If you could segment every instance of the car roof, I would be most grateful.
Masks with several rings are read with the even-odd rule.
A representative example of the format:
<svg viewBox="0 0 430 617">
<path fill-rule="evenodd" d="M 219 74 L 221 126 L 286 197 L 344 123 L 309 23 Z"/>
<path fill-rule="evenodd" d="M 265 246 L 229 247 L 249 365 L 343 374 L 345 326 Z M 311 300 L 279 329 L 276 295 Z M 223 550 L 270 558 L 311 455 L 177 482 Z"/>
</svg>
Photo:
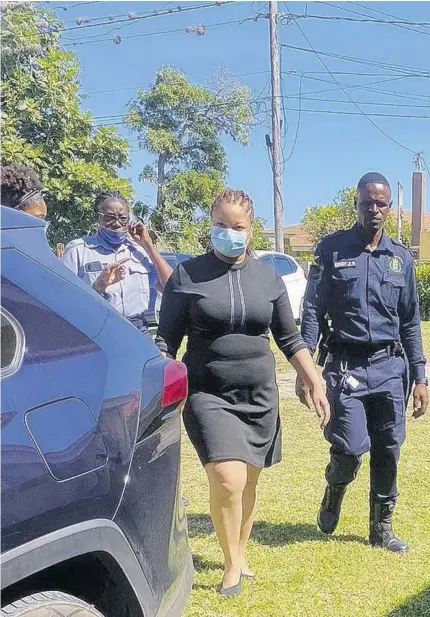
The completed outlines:
<svg viewBox="0 0 430 617">
<path fill-rule="evenodd" d="M 161 255 L 164 257 L 174 257 L 178 258 L 179 257 L 191 258 L 194 257 L 190 254 L 183 253 L 167 252 L 161 252 Z"/>
<path fill-rule="evenodd" d="M 277 251 L 263 250 L 254 250 L 255 254 L 259 257 L 266 256 L 278 256 L 286 258 L 295 261 L 295 259 L 290 255 L 282 253 Z"/>
<path fill-rule="evenodd" d="M 2 205 L 0 214 L 1 218 L 1 230 L 24 228 L 43 227 L 46 225 L 45 221 L 21 211 L 8 207 Z"/>
</svg>

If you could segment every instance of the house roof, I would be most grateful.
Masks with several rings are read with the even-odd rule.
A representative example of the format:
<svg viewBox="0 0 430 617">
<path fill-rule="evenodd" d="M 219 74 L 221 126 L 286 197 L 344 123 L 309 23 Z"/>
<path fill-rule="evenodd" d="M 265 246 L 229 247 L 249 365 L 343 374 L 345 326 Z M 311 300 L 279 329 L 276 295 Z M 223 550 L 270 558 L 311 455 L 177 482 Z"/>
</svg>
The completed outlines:
<svg viewBox="0 0 430 617">
<path fill-rule="evenodd" d="M 308 233 L 304 230 L 303 225 L 301 223 L 284 227 L 284 236 L 290 240 L 291 247 L 294 249 L 296 247 L 298 248 L 313 247 L 313 243 Z M 424 213 L 423 230 L 430 230 L 430 213 Z M 412 220 L 412 211 L 403 211 L 403 216 L 410 224 Z M 274 237 L 275 234 L 274 229 L 267 229 L 263 232 L 266 237 Z"/>
</svg>

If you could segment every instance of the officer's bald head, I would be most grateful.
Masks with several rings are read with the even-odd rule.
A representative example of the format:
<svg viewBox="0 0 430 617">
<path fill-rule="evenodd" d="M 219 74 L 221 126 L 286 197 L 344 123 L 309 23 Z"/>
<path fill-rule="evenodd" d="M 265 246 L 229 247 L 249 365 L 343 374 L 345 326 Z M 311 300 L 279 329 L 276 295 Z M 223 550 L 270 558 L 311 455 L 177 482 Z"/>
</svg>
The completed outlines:
<svg viewBox="0 0 430 617">
<path fill-rule="evenodd" d="M 387 217 L 392 204 L 391 199 L 391 189 L 388 180 L 381 174 L 377 172 L 369 172 L 360 179 L 357 186 L 357 194 L 355 200 L 358 216 L 358 221 L 361 226 L 368 231 L 375 233 L 380 230 L 383 226 Z"/>
</svg>

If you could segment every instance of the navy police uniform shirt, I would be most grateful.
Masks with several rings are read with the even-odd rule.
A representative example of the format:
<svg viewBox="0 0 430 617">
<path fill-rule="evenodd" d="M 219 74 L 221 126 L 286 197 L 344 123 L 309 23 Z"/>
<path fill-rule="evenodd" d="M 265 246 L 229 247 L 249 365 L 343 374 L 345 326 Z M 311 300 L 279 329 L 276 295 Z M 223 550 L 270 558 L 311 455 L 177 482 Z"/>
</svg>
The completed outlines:
<svg viewBox="0 0 430 617">
<path fill-rule="evenodd" d="M 407 248 L 384 233 L 378 246 L 373 252 L 367 249 L 360 236 L 356 224 L 352 229 L 335 233 L 324 238 L 316 249 L 315 263 L 311 268 L 305 297 L 302 324 L 302 336 L 311 353 L 315 352 L 322 323 L 327 313 L 330 318 L 333 331 L 333 344 L 378 345 L 401 341 L 409 362 L 412 379 L 424 378 L 426 361 L 423 352 L 414 262 L 411 254 Z"/>
<path fill-rule="evenodd" d="M 125 279 L 106 288 L 105 299 L 122 314 L 128 318 L 140 316 L 148 309 L 150 294 L 150 287 L 156 284 L 156 277 L 154 267 L 143 248 L 128 237 L 118 248 L 114 248 L 106 242 L 97 232 L 96 234 L 72 241 L 65 247 L 62 262 L 78 276 L 92 286 L 107 265 L 125 258 L 131 258 L 124 265 L 126 272 Z"/>
</svg>

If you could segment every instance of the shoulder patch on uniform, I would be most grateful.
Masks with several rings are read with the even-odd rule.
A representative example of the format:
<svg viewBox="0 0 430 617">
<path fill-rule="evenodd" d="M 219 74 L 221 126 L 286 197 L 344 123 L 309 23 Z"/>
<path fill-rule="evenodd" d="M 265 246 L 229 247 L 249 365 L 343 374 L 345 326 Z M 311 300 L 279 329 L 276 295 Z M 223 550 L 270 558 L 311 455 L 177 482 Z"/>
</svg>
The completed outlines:
<svg viewBox="0 0 430 617">
<path fill-rule="evenodd" d="M 388 262 L 389 268 L 390 270 L 395 273 L 400 273 L 404 270 L 404 266 L 403 259 L 396 255 L 389 259 L 389 264 Z"/>
</svg>

